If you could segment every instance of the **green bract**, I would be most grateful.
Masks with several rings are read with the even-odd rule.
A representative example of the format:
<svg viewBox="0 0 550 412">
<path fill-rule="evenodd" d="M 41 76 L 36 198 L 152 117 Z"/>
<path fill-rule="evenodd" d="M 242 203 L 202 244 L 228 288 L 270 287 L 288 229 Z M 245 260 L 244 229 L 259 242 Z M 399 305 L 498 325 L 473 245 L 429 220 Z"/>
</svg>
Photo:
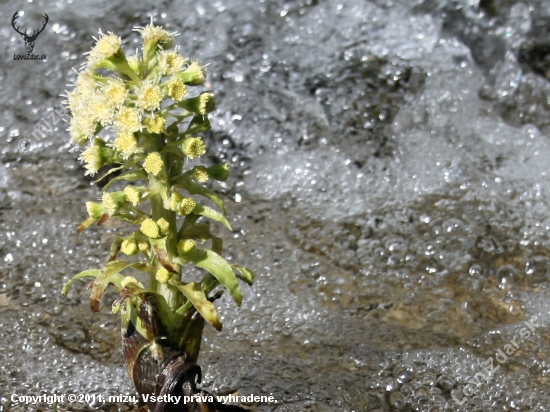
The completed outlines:
<svg viewBox="0 0 550 412">
<path fill-rule="evenodd" d="M 108 263 L 102 268 L 87 270 L 75 276 L 63 289 L 64 295 L 75 280 L 87 277 L 92 277 L 91 307 L 93 311 L 99 310 L 101 298 L 108 284 L 117 289 L 121 296 L 113 305 L 113 312 L 121 311 L 125 323 L 131 322 L 145 338 L 150 331 L 140 330 L 139 309 L 144 299 L 154 299 L 157 315 L 172 343 L 187 348 L 190 359 L 196 358 L 203 329 L 189 324 L 196 313 L 218 330 L 222 328 L 213 302 L 220 294 L 211 295 L 218 286 L 226 288 L 238 306 L 242 300 L 238 279 L 252 285 L 254 275 L 247 269 L 227 262 L 222 256 L 223 243 L 202 220 L 212 219 L 231 229 L 223 202 L 214 192 L 203 185 L 210 179 L 226 181 L 229 169 L 227 164 L 207 167 L 189 163 L 205 154 L 205 142 L 196 134 L 209 130 L 208 113 L 216 108 L 212 92 L 198 90 L 204 83 L 206 72 L 203 66 L 180 55 L 177 47 L 172 49 L 174 34 L 150 25 L 138 30 L 143 38 L 142 53 L 127 57 L 122 50 L 120 38 L 112 34 L 102 34 L 79 73 L 75 88 L 66 95 L 72 115 L 69 131 L 75 144 L 86 145 L 80 158 L 85 164 L 87 174 L 93 175 L 109 164 L 112 168 L 102 178 L 116 171 L 117 175 L 104 187 L 100 202 L 86 202 L 89 217 L 78 229 L 79 234 L 93 223 L 102 224 L 108 219 L 118 219 L 130 223 L 135 228 L 112 242 Z M 186 269 L 192 265 L 205 271 L 201 280 L 186 276 Z M 130 181 L 116 191 L 110 189 L 111 184 L 121 181 Z M 126 263 L 123 256 L 136 256 Z"/>
</svg>

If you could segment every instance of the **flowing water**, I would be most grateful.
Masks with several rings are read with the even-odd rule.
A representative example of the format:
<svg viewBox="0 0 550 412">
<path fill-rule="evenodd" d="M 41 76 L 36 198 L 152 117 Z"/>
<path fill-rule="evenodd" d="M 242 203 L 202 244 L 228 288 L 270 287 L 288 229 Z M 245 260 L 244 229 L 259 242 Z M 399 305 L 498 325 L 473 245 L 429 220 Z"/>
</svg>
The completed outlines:
<svg viewBox="0 0 550 412">
<path fill-rule="evenodd" d="M 272 0 L 142 1 L 4 1 L 0 10 L 0 254 L 0 411 L 51 410 L 47 405 L 33 406 L 11 401 L 12 395 L 90 394 L 92 400 L 61 405 L 61 409 L 119 411 L 136 409 L 130 402 L 94 402 L 93 395 L 133 394 L 120 353 L 119 319 L 108 312 L 115 294 L 107 293 L 101 313 L 89 314 L 87 283 L 79 281 L 67 297 L 60 296 L 61 285 L 77 272 L 103 264 L 112 238 L 130 228 L 117 222 L 91 228 L 75 243 L 75 228 L 86 216 L 84 201 L 97 199 L 101 190 L 85 178 L 61 121 L 37 140 L 31 134 L 62 103 L 59 95 L 76 76 L 70 68 L 80 65 L 98 27 L 122 36 L 128 50 L 136 49 L 139 35 L 130 29 L 153 21 L 183 34 L 176 39 L 184 54 L 208 64 L 209 86 L 216 94 L 218 107 L 206 140 L 210 155 L 233 165 L 230 181 L 213 187 L 226 198 L 234 233 L 218 229 L 226 241 L 228 258 L 251 268 L 257 274 L 254 288 L 243 286 L 244 304 L 238 309 L 226 296 L 217 303 L 224 329 L 220 334 L 207 327 L 200 362 L 204 369 L 203 388 L 218 394 L 273 395 L 277 403 L 246 406 L 257 411 L 550 411 L 550 5 L 547 1 L 483 0 Z M 34 54 L 47 54 L 47 61 L 14 60 L 12 55 L 25 53 L 23 41 L 9 24 L 15 10 L 24 10 L 21 25 L 37 26 L 45 11 L 50 23 L 36 41 Z"/>
</svg>

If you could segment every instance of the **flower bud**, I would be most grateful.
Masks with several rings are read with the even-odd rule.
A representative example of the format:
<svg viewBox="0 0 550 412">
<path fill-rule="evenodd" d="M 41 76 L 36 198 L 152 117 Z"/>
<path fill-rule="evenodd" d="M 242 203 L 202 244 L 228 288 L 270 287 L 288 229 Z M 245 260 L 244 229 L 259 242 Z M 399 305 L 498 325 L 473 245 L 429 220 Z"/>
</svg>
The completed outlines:
<svg viewBox="0 0 550 412">
<path fill-rule="evenodd" d="M 112 145 L 120 154 L 122 158 L 126 160 L 132 155 L 141 151 L 142 150 L 138 147 L 138 143 L 136 138 L 132 132 L 122 132 L 117 134 L 117 136 Z"/>
<path fill-rule="evenodd" d="M 140 33 L 143 38 L 143 53 L 144 61 L 147 62 L 154 58 L 155 54 L 160 50 L 165 50 L 171 48 L 173 43 L 173 36 L 177 35 L 177 32 L 170 33 L 159 26 L 154 26 L 152 23 L 144 27 L 135 27 L 134 30 Z"/>
<path fill-rule="evenodd" d="M 163 268 L 158 269 L 155 276 L 158 282 L 163 283 L 163 284 L 167 283 L 171 276 L 170 272 L 168 272 L 168 270 L 162 267 Z"/>
<path fill-rule="evenodd" d="M 153 220 L 149 218 L 147 219 L 146 219 L 142 222 L 140 227 L 140 231 L 149 238 L 154 239 L 156 239 L 160 237 L 160 229 L 157 223 Z"/>
<path fill-rule="evenodd" d="M 229 175 L 230 166 L 226 163 L 222 163 L 224 164 L 220 164 L 213 166 L 207 168 L 208 174 L 210 178 L 220 181 L 226 181 Z"/>
<path fill-rule="evenodd" d="M 183 107 L 188 111 L 196 114 L 203 115 L 203 116 L 216 109 L 214 98 L 214 94 L 210 92 L 202 92 L 199 96 L 185 100 L 180 103 L 182 107 Z"/>
<path fill-rule="evenodd" d="M 117 212 L 126 202 L 126 197 L 123 192 L 107 192 L 103 193 L 102 198 L 102 202 L 105 209 L 111 216 Z"/>
<path fill-rule="evenodd" d="M 185 59 L 178 52 L 178 46 L 176 46 L 176 51 L 161 51 L 158 55 L 158 65 L 160 72 L 164 75 L 172 75 L 178 73 L 181 69 L 184 63 L 185 63 Z"/>
<path fill-rule="evenodd" d="M 138 243 L 138 247 L 141 252 L 147 252 L 145 251 L 149 250 L 149 242 L 143 241 L 139 241 Z"/>
<path fill-rule="evenodd" d="M 185 84 L 182 80 L 175 77 L 171 77 L 165 84 L 166 90 L 167 95 L 173 100 L 178 102 L 182 100 L 187 91 L 187 88 Z"/>
<path fill-rule="evenodd" d="M 134 186 L 127 186 L 124 190 L 124 196 L 125 194 L 127 200 L 132 203 L 133 206 L 137 206 L 140 202 L 142 194 L 143 194 L 144 190 L 143 188 L 138 188 Z"/>
<path fill-rule="evenodd" d="M 182 256 L 187 254 L 189 253 L 195 248 L 196 244 L 194 240 L 190 239 L 183 239 L 185 240 L 180 240 L 177 245 L 177 249 L 178 255 Z"/>
<path fill-rule="evenodd" d="M 121 245 L 121 251 L 125 254 L 129 256 L 135 255 L 138 251 L 138 247 L 134 239 L 131 240 L 124 240 Z"/>
<path fill-rule="evenodd" d="M 94 175 L 102 167 L 109 164 L 117 162 L 119 159 L 111 148 L 107 147 L 104 141 L 97 137 L 86 149 L 85 151 L 81 153 L 79 160 L 84 163 L 84 167 L 88 170 L 84 173 L 87 175 Z"/>
<path fill-rule="evenodd" d="M 204 166 L 196 166 L 192 169 L 192 173 L 195 178 L 196 178 L 198 182 L 202 183 L 206 182 L 209 178 L 208 169 Z"/>
<path fill-rule="evenodd" d="M 148 154 L 143 164 L 143 166 L 146 172 L 156 176 L 162 171 L 164 167 L 164 163 L 161 156 L 158 152 L 153 152 Z"/>
<path fill-rule="evenodd" d="M 193 211 L 196 206 L 196 202 L 191 198 L 185 198 L 183 199 L 182 199 L 179 205 L 179 208 L 178 213 L 181 215 L 189 215 Z"/>
<path fill-rule="evenodd" d="M 182 149 L 183 153 L 191 159 L 198 158 L 206 153 L 205 145 L 201 138 L 197 137 L 189 137 L 185 138 L 182 144 Z"/>
<path fill-rule="evenodd" d="M 194 86 L 203 85 L 205 81 L 206 75 L 206 71 L 205 67 L 198 62 L 192 62 L 185 70 L 175 75 L 185 83 L 185 84 Z"/>
<path fill-rule="evenodd" d="M 107 213 L 103 205 L 104 204 L 88 201 L 90 202 L 86 202 L 86 208 L 88 213 L 90 217 L 94 219 L 98 219 L 106 213 Z"/>
<path fill-rule="evenodd" d="M 160 218 L 156 222 L 160 230 L 160 232 L 161 236 L 165 236 L 168 234 L 169 230 L 169 222 L 164 219 L 165 218 Z"/>
<path fill-rule="evenodd" d="M 146 118 L 144 123 L 148 132 L 158 134 L 163 133 L 165 130 L 166 119 L 162 116 L 157 114 L 155 117 L 150 117 Z"/>
<path fill-rule="evenodd" d="M 170 210 L 176 211 L 179 209 L 180 203 L 183 198 L 178 192 L 174 192 L 171 194 L 170 201 Z"/>
</svg>

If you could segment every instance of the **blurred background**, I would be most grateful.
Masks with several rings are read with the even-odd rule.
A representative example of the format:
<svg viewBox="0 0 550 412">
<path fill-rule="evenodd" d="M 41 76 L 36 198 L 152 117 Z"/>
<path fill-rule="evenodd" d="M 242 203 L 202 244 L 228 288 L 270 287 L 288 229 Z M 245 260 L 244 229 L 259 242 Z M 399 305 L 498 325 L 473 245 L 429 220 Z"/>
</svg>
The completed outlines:
<svg viewBox="0 0 550 412">
<path fill-rule="evenodd" d="M 101 190 L 85 177 L 63 122 L 53 122 L 72 81 L 99 28 L 122 36 L 127 53 L 135 51 L 140 39 L 131 28 L 151 22 L 182 34 L 175 39 L 183 55 L 208 64 L 208 89 L 215 92 L 218 108 L 211 119 L 213 130 L 205 135 L 210 162 L 221 160 L 233 166 L 230 181 L 212 186 L 225 198 L 234 231 L 217 230 L 227 245 L 227 257 L 254 270 L 257 279 L 253 289 L 243 286 L 244 304 L 237 309 L 226 295 L 217 303 L 224 329 L 220 334 L 207 327 L 201 357 L 205 389 L 217 394 L 274 395 L 277 404 L 243 405 L 257 411 L 550 411 L 550 237 L 550 3 L 546 1 L 486 0 L 345 0 L 67 1 L 3 1 L 0 10 L 0 387 L 0 411 L 51 410 L 48 406 L 26 406 L 10 400 L 11 395 L 69 394 L 133 395 L 120 352 L 119 318 L 109 313 L 114 294 L 107 293 L 101 313 L 90 315 L 86 282 L 78 282 L 66 298 L 60 295 L 61 286 L 77 272 L 104 264 L 112 238 L 131 229 L 118 221 L 87 229 L 76 244 L 76 226 L 86 218 L 85 201 L 98 199 Z M 26 53 L 24 42 L 11 26 L 12 15 L 19 9 L 21 28 L 39 28 L 45 12 L 50 22 L 36 40 L 33 54 L 47 54 L 47 61 L 14 60 L 14 55 Z M 86 402 L 61 405 L 60 410 L 134 411 L 134 405 Z"/>
</svg>

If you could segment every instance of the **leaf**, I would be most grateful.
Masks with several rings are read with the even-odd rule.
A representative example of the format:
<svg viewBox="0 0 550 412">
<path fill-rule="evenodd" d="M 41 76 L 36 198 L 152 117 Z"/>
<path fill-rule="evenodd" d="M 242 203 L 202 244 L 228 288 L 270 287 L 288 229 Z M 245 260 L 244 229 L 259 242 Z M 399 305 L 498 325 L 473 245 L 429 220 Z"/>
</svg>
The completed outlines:
<svg viewBox="0 0 550 412">
<path fill-rule="evenodd" d="M 192 179 L 190 175 L 184 175 L 175 182 L 173 186 L 182 188 L 186 190 L 191 194 L 194 194 L 206 197 L 217 205 L 222 211 L 225 216 L 226 212 L 225 206 L 222 200 L 212 191 L 201 185 L 197 183 Z"/>
<path fill-rule="evenodd" d="M 86 270 L 76 275 L 64 285 L 64 286 L 61 293 L 65 296 L 67 294 L 70 286 L 76 281 L 80 279 L 88 277 L 95 278 L 99 275 L 99 270 L 97 269 L 89 269 L 91 270 Z"/>
<path fill-rule="evenodd" d="M 111 245 L 109 260 L 109 261 L 113 261 L 116 257 L 121 248 L 121 245 L 124 240 L 128 239 L 128 237 L 116 237 L 113 241 Z"/>
<path fill-rule="evenodd" d="M 129 171 L 118 176 L 110 180 L 103 188 L 103 192 L 107 191 L 106 190 L 113 182 L 122 180 L 133 181 L 134 181 L 147 178 L 147 173 L 143 170 L 136 170 L 134 171 Z"/>
<path fill-rule="evenodd" d="M 237 277 L 242 280 L 250 286 L 252 286 L 252 285 L 254 281 L 254 276 L 252 272 L 248 269 L 242 266 L 236 264 L 232 264 L 231 267 L 237 270 L 239 273 Z"/>
<path fill-rule="evenodd" d="M 207 322 L 211 324 L 216 330 L 220 331 L 222 330 L 222 326 L 219 320 L 215 307 L 207 298 L 199 283 L 195 282 L 187 284 L 182 284 L 181 282 L 171 281 L 170 283 L 177 287 L 188 299 Z"/>
<path fill-rule="evenodd" d="M 213 209 L 209 207 L 198 204 L 194 207 L 193 213 L 201 215 L 216 221 L 220 222 L 226 226 L 229 230 L 233 230 L 232 229 L 229 223 L 225 217 L 221 214 Z"/>
<path fill-rule="evenodd" d="M 107 286 L 114 276 L 115 277 L 121 271 L 127 267 L 132 266 L 126 262 L 121 260 L 117 260 L 108 263 L 100 270 L 98 275 L 93 283 L 92 290 L 90 298 L 90 306 L 93 314 L 99 310 L 101 298 Z"/>
<path fill-rule="evenodd" d="M 220 284 L 224 286 L 228 290 L 236 304 L 240 306 L 242 302 L 242 295 L 239 288 L 237 278 L 230 265 L 221 256 L 214 252 L 209 250 L 200 250 L 196 248 L 191 252 L 185 256 L 197 266 L 206 270 L 219 280 Z"/>
</svg>

